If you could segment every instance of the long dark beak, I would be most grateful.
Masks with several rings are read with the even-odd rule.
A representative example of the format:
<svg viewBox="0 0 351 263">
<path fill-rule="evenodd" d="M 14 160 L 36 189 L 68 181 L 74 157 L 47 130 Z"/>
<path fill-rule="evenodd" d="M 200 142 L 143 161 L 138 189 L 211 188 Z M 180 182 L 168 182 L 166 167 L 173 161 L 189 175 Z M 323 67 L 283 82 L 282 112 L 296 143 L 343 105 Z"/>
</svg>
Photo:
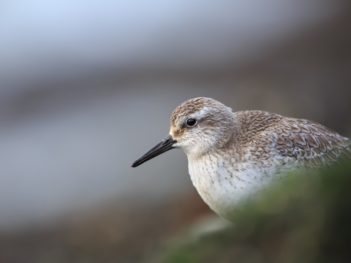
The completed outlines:
<svg viewBox="0 0 351 263">
<path fill-rule="evenodd" d="M 137 160 L 132 164 L 132 167 L 136 167 L 149 160 L 161 154 L 174 148 L 173 146 L 177 141 L 172 138 L 173 137 L 169 136 L 163 140 L 155 146 L 145 154 Z"/>
</svg>

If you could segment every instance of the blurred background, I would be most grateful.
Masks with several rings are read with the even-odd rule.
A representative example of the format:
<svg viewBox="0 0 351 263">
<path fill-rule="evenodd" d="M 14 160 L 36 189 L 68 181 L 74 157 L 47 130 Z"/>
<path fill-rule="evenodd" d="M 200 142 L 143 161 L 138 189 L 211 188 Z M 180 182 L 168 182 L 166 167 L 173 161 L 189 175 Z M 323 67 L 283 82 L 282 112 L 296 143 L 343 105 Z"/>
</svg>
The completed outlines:
<svg viewBox="0 0 351 263">
<path fill-rule="evenodd" d="M 285 0 L 189 1 L 183 0 L 123 1 L 13 0 L 0 2 L 0 255 L 0 262 L 146 262 L 154 252 L 162 249 L 164 243 L 195 222 L 211 213 L 198 197 L 188 178 L 186 156 L 180 151 L 172 151 L 135 169 L 130 168 L 131 163 L 168 133 L 170 112 L 179 104 L 190 97 L 205 96 L 216 98 L 236 110 L 259 109 L 296 117 L 308 118 L 322 123 L 346 136 L 351 136 L 351 29 L 351 3 L 346 0 L 311 0 L 307 1 Z"/>
</svg>

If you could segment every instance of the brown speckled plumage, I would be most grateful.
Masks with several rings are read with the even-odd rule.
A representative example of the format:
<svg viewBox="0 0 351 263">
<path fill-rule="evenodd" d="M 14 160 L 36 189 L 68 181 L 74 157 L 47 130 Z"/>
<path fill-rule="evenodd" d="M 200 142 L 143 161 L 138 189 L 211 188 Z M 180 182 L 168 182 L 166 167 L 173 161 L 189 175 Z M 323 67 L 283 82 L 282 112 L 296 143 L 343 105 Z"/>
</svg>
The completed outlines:
<svg viewBox="0 0 351 263">
<path fill-rule="evenodd" d="M 303 119 L 291 118 L 272 113 L 260 111 L 243 111 L 235 113 L 236 117 L 240 120 L 241 126 L 240 136 L 235 139 L 241 147 L 245 147 L 254 144 L 258 149 L 262 149 L 258 158 L 262 158 L 263 156 L 267 156 L 267 151 L 280 156 L 285 160 L 284 163 L 293 163 L 298 166 L 309 167 L 319 167 L 323 165 L 327 165 L 335 161 L 343 154 L 348 157 L 351 152 L 351 143 L 350 139 L 346 138 L 318 123 Z"/>
</svg>

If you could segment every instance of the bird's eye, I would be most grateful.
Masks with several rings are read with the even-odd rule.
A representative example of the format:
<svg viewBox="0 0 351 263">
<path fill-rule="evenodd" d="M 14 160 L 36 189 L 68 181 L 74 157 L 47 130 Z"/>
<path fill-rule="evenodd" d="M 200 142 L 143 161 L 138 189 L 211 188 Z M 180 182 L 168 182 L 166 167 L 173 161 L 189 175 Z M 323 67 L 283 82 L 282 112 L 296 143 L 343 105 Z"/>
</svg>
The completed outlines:
<svg viewBox="0 0 351 263">
<path fill-rule="evenodd" d="M 188 127 L 192 127 L 197 124 L 197 120 L 193 118 L 190 118 L 186 120 L 186 124 Z"/>
</svg>

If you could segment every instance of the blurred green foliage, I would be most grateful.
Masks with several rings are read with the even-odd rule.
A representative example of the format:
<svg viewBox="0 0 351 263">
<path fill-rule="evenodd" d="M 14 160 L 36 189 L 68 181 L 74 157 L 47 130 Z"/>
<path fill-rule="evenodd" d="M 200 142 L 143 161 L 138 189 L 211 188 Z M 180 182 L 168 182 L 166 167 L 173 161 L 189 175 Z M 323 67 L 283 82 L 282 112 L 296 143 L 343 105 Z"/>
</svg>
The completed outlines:
<svg viewBox="0 0 351 263">
<path fill-rule="evenodd" d="M 233 226 L 211 234 L 205 234 L 193 241 L 188 238 L 170 246 L 162 257 L 162 262 L 174 263 L 179 262 L 226 262 L 249 263 L 272 262 L 280 263 L 301 262 L 313 262 L 317 263 L 330 262 L 351 262 L 351 161 L 343 161 L 334 166 L 319 170 L 292 173 L 281 180 L 276 184 L 264 191 L 255 198 L 238 207 Z"/>
</svg>

